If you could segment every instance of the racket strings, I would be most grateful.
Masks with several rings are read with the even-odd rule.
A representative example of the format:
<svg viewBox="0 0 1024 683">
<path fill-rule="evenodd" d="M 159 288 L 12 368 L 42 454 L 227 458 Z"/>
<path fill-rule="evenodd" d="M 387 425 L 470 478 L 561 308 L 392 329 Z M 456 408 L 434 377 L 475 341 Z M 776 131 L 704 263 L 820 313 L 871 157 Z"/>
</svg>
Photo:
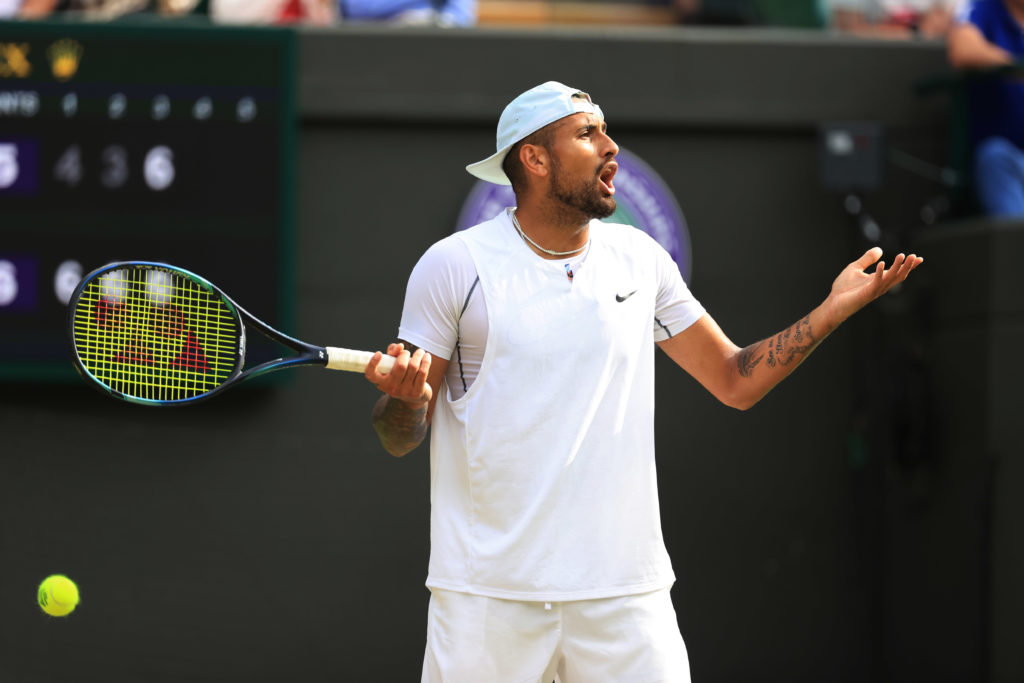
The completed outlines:
<svg viewBox="0 0 1024 683">
<path fill-rule="evenodd" d="M 217 293 L 178 273 L 155 267 L 130 267 L 109 271 L 84 286 L 75 305 L 73 334 L 75 350 L 83 367 L 99 381 L 111 389 L 130 397 L 158 401 L 187 400 L 211 391 L 231 377 L 239 361 L 239 324 L 233 312 Z"/>
</svg>

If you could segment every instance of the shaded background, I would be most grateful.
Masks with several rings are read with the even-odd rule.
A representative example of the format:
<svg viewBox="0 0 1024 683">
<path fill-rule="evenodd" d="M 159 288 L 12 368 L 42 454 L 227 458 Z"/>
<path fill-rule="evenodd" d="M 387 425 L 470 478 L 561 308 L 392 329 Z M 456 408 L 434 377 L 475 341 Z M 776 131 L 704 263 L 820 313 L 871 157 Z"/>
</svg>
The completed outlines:
<svg viewBox="0 0 1024 683">
<path fill-rule="evenodd" d="M 948 190 L 930 180 L 890 165 L 882 188 L 863 194 L 887 251 L 916 250 L 927 258 L 914 283 L 884 298 L 836 331 L 797 373 L 745 414 L 723 407 L 659 354 L 657 440 L 664 530 L 678 577 L 673 594 L 695 681 L 1012 681 L 1024 679 L 1021 643 L 1020 450 L 1015 388 L 1021 377 L 1020 226 L 948 217 L 926 226 L 920 210 Z M 426 246 L 450 233 L 474 180 L 462 167 L 492 151 L 495 119 L 512 95 L 552 78 L 591 92 L 607 114 L 614 139 L 653 167 L 673 190 L 690 226 L 693 291 L 736 343 L 745 345 L 786 327 L 822 300 L 837 272 L 871 244 L 844 205 L 844 193 L 821 187 L 818 127 L 828 121 L 867 120 L 883 123 L 889 144 L 939 165 L 948 158 L 949 98 L 916 94 L 917 80 L 946 70 L 942 46 L 926 43 L 876 43 L 801 31 L 657 28 L 435 31 L 352 26 L 300 33 L 294 277 L 294 335 L 317 343 L 379 349 L 395 337 L 407 274 Z M 418 681 L 425 629 L 429 477 L 426 446 L 397 461 L 382 452 L 367 419 L 376 391 L 358 377 L 306 369 L 271 387 L 241 388 L 198 407 L 161 411 L 108 401 L 81 383 L 0 383 L 0 681 Z M 36 584 L 52 572 L 68 573 L 82 588 L 82 606 L 66 620 L 48 619 L 33 602 Z"/>
</svg>

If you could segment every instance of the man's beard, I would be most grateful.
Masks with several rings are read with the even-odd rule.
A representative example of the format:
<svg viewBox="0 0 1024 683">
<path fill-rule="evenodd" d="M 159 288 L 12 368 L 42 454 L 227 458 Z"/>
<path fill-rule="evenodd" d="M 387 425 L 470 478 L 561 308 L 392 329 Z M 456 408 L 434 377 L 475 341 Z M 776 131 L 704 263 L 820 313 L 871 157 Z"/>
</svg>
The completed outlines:
<svg viewBox="0 0 1024 683">
<path fill-rule="evenodd" d="M 597 175 L 592 179 L 580 178 L 574 185 L 563 182 L 565 175 L 557 158 L 552 156 L 552 168 L 553 180 L 550 190 L 550 195 L 561 202 L 568 209 L 574 210 L 583 215 L 586 220 L 607 218 L 612 215 L 617 208 L 617 204 L 613 197 L 605 197 L 602 193 L 597 182 Z"/>
</svg>

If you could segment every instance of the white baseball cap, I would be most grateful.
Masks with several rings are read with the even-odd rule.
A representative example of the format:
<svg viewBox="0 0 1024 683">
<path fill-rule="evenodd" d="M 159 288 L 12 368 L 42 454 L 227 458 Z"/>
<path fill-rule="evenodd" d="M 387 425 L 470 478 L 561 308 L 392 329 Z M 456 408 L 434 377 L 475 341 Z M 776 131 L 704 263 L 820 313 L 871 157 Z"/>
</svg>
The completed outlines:
<svg viewBox="0 0 1024 683">
<path fill-rule="evenodd" d="M 550 81 L 525 91 L 510 102 L 502 112 L 497 129 L 496 153 L 486 159 L 466 166 L 467 171 L 478 178 L 500 185 L 510 185 L 511 181 L 503 171 L 502 164 L 511 147 L 531 134 L 560 119 L 576 113 L 592 113 L 603 119 L 600 107 L 593 102 L 589 94 L 554 81 Z"/>
</svg>

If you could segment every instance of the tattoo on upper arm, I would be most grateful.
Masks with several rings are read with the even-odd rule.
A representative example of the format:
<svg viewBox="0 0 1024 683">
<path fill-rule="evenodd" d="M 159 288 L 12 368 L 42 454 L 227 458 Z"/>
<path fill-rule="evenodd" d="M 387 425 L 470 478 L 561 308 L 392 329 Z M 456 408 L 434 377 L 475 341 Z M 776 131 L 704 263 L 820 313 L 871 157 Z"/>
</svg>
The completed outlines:
<svg viewBox="0 0 1024 683">
<path fill-rule="evenodd" d="M 808 315 L 777 335 L 742 349 L 737 358 L 738 369 L 741 376 L 747 378 L 752 376 L 754 368 L 764 359 L 767 366 L 774 369 L 777 365 L 787 366 L 795 360 L 799 361 L 816 346 L 819 340 L 815 338 Z M 761 348 L 766 345 L 768 350 L 762 354 Z"/>
</svg>

